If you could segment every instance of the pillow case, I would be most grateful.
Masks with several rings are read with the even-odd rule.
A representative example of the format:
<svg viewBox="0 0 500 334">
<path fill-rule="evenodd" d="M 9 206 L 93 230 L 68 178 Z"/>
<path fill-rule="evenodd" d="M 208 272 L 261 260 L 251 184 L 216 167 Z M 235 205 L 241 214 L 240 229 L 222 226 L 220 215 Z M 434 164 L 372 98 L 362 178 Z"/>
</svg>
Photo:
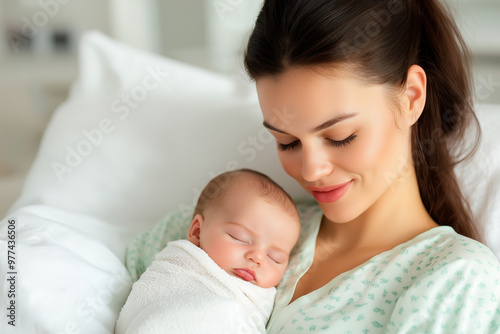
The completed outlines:
<svg viewBox="0 0 500 334">
<path fill-rule="evenodd" d="M 455 170 L 459 184 L 464 195 L 471 207 L 473 213 L 479 223 L 484 235 L 484 241 L 496 255 L 500 260 L 500 105 L 477 104 L 476 112 L 481 128 L 481 140 L 476 152 L 471 158 L 457 165 Z M 475 138 L 475 131 L 469 131 L 468 135 L 471 139 Z"/>
</svg>

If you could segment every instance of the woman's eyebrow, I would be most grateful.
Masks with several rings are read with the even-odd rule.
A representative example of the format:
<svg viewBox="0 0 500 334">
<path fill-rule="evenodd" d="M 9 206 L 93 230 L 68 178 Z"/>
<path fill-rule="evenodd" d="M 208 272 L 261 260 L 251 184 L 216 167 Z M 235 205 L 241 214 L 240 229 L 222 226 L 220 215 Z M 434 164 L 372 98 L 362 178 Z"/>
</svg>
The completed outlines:
<svg viewBox="0 0 500 334">
<path fill-rule="evenodd" d="M 357 113 L 351 113 L 347 114 L 341 114 L 331 119 L 316 127 L 312 130 L 312 133 L 315 133 L 325 129 L 337 123 L 353 117 L 357 115 Z"/>
<path fill-rule="evenodd" d="M 263 126 L 267 128 L 276 132 L 278 132 L 284 134 L 289 135 L 289 134 L 273 126 L 265 121 L 263 122 Z"/>
<path fill-rule="evenodd" d="M 311 132 L 312 133 L 316 133 L 325 129 L 332 126 L 337 123 L 356 116 L 357 115 L 359 114 L 356 113 L 348 113 L 344 114 L 341 114 L 333 118 L 314 128 Z M 277 128 L 270 124 L 265 121 L 264 120 L 263 125 L 263 126 L 271 130 L 288 135 L 290 135 L 284 131 Z"/>
</svg>

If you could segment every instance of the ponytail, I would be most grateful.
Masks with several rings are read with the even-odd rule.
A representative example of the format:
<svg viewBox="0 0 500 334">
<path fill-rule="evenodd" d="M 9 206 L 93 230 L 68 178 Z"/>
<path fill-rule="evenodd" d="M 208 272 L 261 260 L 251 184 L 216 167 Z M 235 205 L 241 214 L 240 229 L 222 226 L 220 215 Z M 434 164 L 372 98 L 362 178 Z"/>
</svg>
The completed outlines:
<svg viewBox="0 0 500 334">
<path fill-rule="evenodd" d="M 421 29 L 416 63 L 425 69 L 428 81 L 426 106 L 419 120 L 412 131 L 412 148 L 420 193 L 425 206 L 433 219 L 441 225 L 451 226 L 459 233 L 480 241 L 482 240 L 478 225 L 474 220 L 470 207 L 459 187 L 453 168 L 474 153 L 480 138 L 480 130 L 476 131 L 477 135 L 474 145 L 468 152 L 460 152 L 459 148 L 467 147 L 465 132 L 472 122 L 479 130 L 479 124 L 474 112 L 471 90 L 472 86 L 469 51 L 455 23 L 440 2 L 431 0 L 411 1 L 414 13 L 413 17 L 418 20 L 414 24 Z"/>
</svg>

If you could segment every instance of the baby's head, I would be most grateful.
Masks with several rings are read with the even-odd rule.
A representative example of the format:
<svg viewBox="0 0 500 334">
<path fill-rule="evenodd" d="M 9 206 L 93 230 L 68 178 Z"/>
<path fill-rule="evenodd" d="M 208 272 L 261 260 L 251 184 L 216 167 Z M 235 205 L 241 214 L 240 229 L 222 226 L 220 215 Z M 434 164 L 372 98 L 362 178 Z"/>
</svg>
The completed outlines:
<svg viewBox="0 0 500 334">
<path fill-rule="evenodd" d="M 188 234 L 188 240 L 202 249 L 213 259 L 215 263 L 231 275 L 243 279 L 263 288 L 269 288 L 275 286 L 280 282 L 288 263 L 290 253 L 298 239 L 300 231 L 300 222 L 297 210 L 291 198 L 279 185 L 263 174 L 247 169 L 234 170 L 219 175 L 210 181 L 201 194 L 196 207 Z"/>
</svg>

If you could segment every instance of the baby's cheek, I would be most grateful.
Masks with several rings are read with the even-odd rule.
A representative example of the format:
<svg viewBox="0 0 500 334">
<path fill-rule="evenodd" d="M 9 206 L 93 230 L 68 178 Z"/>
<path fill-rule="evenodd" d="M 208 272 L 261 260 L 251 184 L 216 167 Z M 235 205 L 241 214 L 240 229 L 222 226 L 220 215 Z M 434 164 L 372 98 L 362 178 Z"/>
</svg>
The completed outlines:
<svg viewBox="0 0 500 334">
<path fill-rule="evenodd" d="M 273 282 L 273 286 L 274 286 L 278 285 L 284 275 L 287 266 L 280 265 L 277 269 L 275 269 L 274 279 Z"/>
<path fill-rule="evenodd" d="M 207 252 L 214 262 L 220 267 L 225 270 L 231 270 L 234 261 L 233 258 L 234 251 L 231 246 L 232 245 L 227 245 L 223 242 L 219 242 L 215 244 L 211 244 Z"/>
</svg>

